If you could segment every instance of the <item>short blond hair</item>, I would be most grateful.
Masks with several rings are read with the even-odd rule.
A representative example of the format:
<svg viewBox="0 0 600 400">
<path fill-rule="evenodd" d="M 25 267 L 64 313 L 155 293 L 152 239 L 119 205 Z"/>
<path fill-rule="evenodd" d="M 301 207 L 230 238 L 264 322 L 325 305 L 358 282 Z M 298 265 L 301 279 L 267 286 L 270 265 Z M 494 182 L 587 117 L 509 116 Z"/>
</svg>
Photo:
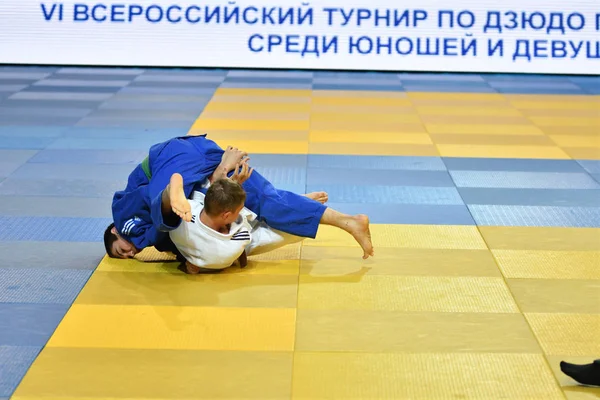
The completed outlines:
<svg viewBox="0 0 600 400">
<path fill-rule="evenodd" d="M 246 193 L 240 184 L 228 178 L 223 178 L 212 183 L 206 194 L 204 202 L 204 208 L 208 216 L 217 216 L 226 211 L 234 212 L 245 203 L 246 197 Z"/>
</svg>

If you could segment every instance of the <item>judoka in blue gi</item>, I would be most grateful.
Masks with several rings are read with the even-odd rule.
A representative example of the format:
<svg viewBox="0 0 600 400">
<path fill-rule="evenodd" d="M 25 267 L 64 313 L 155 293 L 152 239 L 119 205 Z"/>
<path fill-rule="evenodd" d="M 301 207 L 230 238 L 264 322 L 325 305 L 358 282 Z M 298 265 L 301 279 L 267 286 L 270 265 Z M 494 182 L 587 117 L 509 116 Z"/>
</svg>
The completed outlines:
<svg viewBox="0 0 600 400">
<path fill-rule="evenodd" d="M 176 228 L 182 219 L 187 222 L 191 220 L 190 206 L 187 198 L 207 180 L 212 181 L 232 174 L 247 154 L 229 146 L 225 151 L 205 135 L 177 137 L 151 147 L 148 157 L 131 172 L 125 189 L 114 194 L 112 208 L 114 222 L 104 232 L 104 242 L 108 256 L 116 258 L 131 258 L 146 247 L 153 246 L 158 250 L 176 252 L 176 248 L 169 239 L 168 232 Z M 328 197 L 322 192 L 300 195 L 276 188 L 255 170 L 242 185 L 247 194 L 245 206 L 271 227 L 290 234 L 307 238 L 315 238 L 320 224 L 335 226 L 351 234 L 363 250 L 363 259 L 374 255 L 369 228 L 369 221 L 366 215 L 352 216 L 340 213 L 323 204 Z M 171 176 L 180 173 L 184 184 L 174 190 L 170 189 Z"/>
</svg>

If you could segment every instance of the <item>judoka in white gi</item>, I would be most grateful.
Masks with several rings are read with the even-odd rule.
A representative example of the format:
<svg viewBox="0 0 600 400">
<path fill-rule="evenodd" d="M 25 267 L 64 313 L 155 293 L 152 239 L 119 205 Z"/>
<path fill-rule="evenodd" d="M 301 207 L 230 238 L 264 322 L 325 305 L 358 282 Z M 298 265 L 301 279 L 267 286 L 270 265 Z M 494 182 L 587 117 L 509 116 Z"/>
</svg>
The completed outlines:
<svg viewBox="0 0 600 400">
<path fill-rule="evenodd" d="M 195 191 L 189 200 L 192 216 L 190 222 L 183 222 L 174 230 L 169 233 L 172 241 L 186 261 L 187 272 L 191 273 L 206 272 L 215 272 L 232 266 L 239 260 L 239 266 L 246 267 L 246 257 L 271 251 L 286 245 L 304 240 L 305 238 L 288 234 L 269 227 L 265 222 L 258 220 L 256 214 L 244 207 L 246 196 L 242 186 L 233 180 L 226 178 L 215 181 L 209 187 L 206 183 L 202 189 L 208 188 L 205 194 L 200 191 Z"/>
</svg>

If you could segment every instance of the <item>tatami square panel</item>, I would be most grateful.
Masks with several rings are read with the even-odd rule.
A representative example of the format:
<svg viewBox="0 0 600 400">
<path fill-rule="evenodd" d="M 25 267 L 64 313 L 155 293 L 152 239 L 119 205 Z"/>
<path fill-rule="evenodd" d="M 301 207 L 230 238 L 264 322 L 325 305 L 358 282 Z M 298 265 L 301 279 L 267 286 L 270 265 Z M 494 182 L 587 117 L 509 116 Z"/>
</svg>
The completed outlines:
<svg viewBox="0 0 600 400">
<path fill-rule="evenodd" d="M 596 280 L 600 281 L 600 244 L 599 242 L 597 251 L 552 251 L 548 250 L 544 251 L 538 250 L 491 250 L 502 272 L 507 278 L 528 279 L 558 279 L 562 280 L 573 279 L 581 279 Z"/>
<path fill-rule="evenodd" d="M 250 152 L 238 143 L 243 142 L 253 141 L 260 142 L 278 142 L 294 144 L 296 142 L 306 143 L 309 138 L 309 130 L 286 130 L 282 131 L 260 130 L 231 130 L 227 129 L 225 130 L 212 130 L 208 133 L 207 138 L 216 142 L 229 141 L 229 145 L 237 147 L 249 153 L 249 156 L 254 159 L 256 153 L 265 153 L 266 149 L 260 152 Z M 193 131 L 199 133 L 202 131 Z M 252 165 L 256 165 L 254 162 Z"/>
<path fill-rule="evenodd" d="M 187 351 L 170 350 L 46 348 L 40 355 L 16 392 L 13 398 L 22 400 L 38 398 L 53 399 L 117 399 L 142 399 L 146 398 L 161 399 L 239 399 L 241 394 L 244 399 L 286 399 L 290 397 L 292 358 L 292 353 L 276 352 Z M 236 370 L 234 380 L 232 376 L 234 365 Z"/>
<path fill-rule="evenodd" d="M 431 138 L 427 134 L 422 132 L 416 133 L 393 132 L 385 131 L 379 132 L 375 131 L 369 132 L 350 132 L 342 130 L 321 130 L 311 129 L 309 139 L 311 143 L 340 143 L 344 144 L 357 143 L 378 143 L 385 144 L 389 143 L 398 144 L 433 145 Z"/>
<path fill-rule="evenodd" d="M 270 140 L 251 140 L 250 138 L 246 140 L 239 140 L 215 138 L 214 142 L 221 147 L 234 146 L 245 151 L 250 155 L 254 153 L 273 154 L 307 154 L 309 151 L 309 143 L 305 141 Z"/>
<path fill-rule="evenodd" d="M 372 223 L 383 224 L 412 224 L 435 225 L 476 225 L 467 207 L 463 205 L 449 205 L 413 204 L 409 203 L 405 204 L 384 203 L 382 204 L 360 202 L 356 203 L 348 202 L 341 203 L 333 202 L 327 203 L 333 208 L 350 215 L 364 214 L 368 214 Z"/>
<path fill-rule="evenodd" d="M 312 102 L 311 107 L 311 111 L 317 113 L 350 113 L 354 115 L 370 115 L 370 116 L 383 114 L 386 115 L 392 114 L 401 115 L 418 115 L 415 109 L 412 105 L 374 105 L 370 103 L 367 103 L 357 98 L 356 104 L 342 104 L 336 103 L 332 104 L 319 102 Z"/>
<path fill-rule="evenodd" d="M 513 171 L 464 171 L 456 170 L 449 173 L 458 187 L 502 188 L 556 189 L 600 189 L 600 185 L 586 173 L 554 172 L 535 172 Z"/>
<path fill-rule="evenodd" d="M 363 113 L 341 112 L 322 112 L 312 111 L 310 114 L 311 121 L 316 123 L 340 121 L 359 124 L 370 123 L 375 127 L 381 124 L 417 124 L 421 123 L 421 118 L 416 114 L 401 114 L 391 113 L 387 114 L 379 113 Z"/>
<path fill-rule="evenodd" d="M 405 92 L 397 91 L 379 91 L 357 90 L 314 90 L 311 95 L 313 99 L 330 98 L 347 98 L 369 102 L 375 99 L 407 99 L 409 95 Z"/>
<path fill-rule="evenodd" d="M 373 96 L 371 93 L 357 96 L 342 96 L 335 94 L 317 95 L 318 91 L 314 93 L 310 103 L 314 106 L 351 106 L 351 107 L 364 105 L 368 107 L 411 107 L 412 103 L 406 97 L 400 96 Z M 390 92 L 381 92 L 385 94 Z"/>
<path fill-rule="evenodd" d="M 381 186 L 379 185 L 414 187 L 421 187 L 434 188 L 439 187 L 450 188 L 454 186 L 450 175 L 444 170 L 416 169 L 388 169 L 383 166 L 376 171 L 366 168 L 362 168 L 358 165 L 355 167 L 340 169 L 338 168 L 334 169 L 325 167 L 315 168 L 309 168 L 307 172 L 307 185 L 318 185 L 330 186 L 332 181 L 337 185 L 345 185 L 356 186 L 358 182 L 362 186 Z"/>
<path fill-rule="evenodd" d="M 399 225 L 373 224 L 370 229 L 375 247 L 438 249 L 483 249 L 487 248 L 476 227 L 468 226 L 410 225 Z M 315 240 L 305 241 L 303 246 L 346 247 L 353 247 L 358 246 L 352 237 L 344 231 L 328 226 L 321 226 Z"/>
<path fill-rule="evenodd" d="M 448 93 L 424 92 L 416 92 L 412 91 L 407 93 L 408 98 L 412 100 L 440 100 L 460 102 L 461 101 L 476 101 L 480 104 L 485 104 L 499 102 L 506 102 L 505 98 L 502 94 L 494 93 L 462 93 L 458 92 Z"/>
<path fill-rule="evenodd" d="M 546 117 L 550 116 L 559 117 L 581 117 L 585 118 L 596 117 L 600 114 L 600 103 L 596 107 L 584 108 L 563 108 L 523 109 L 519 112 L 528 117 Z"/>
<path fill-rule="evenodd" d="M 414 312 L 449 312 L 518 313 L 518 309 L 508 289 L 501 278 L 481 277 L 427 277 L 393 276 L 365 276 L 350 282 L 351 276 L 346 281 L 328 282 L 317 276 L 301 275 L 298 293 L 298 309 L 361 310 L 380 310 Z M 482 291 L 487 296 L 481 296 Z"/>
<path fill-rule="evenodd" d="M 534 250 L 557 251 L 600 251 L 600 228 L 574 228 L 552 227 L 513 227 L 481 226 L 479 229 L 488 247 L 493 250 Z"/>
<path fill-rule="evenodd" d="M 330 247 L 304 246 L 302 250 L 302 259 L 300 263 L 300 273 L 314 277 L 330 277 L 334 278 L 345 275 L 393 275 L 416 276 L 456 276 L 493 277 L 500 276 L 497 266 L 489 250 L 424 249 L 420 248 L 396 248 L 380 247 L 376 249 L 376 258 L 365 261 L 353 254 L 348 253 L 347 248 L 341 247 Z"/>
<path fill-rule="evenodd" d="M 529 147 L 536 146 L 556 146 L 557 144 L 550 138 L 546 136 L 536 135 L 484 135 L 444 134 L 431 134 L 431 138 L 433 142 L 439 145 L 461 145 L 461 147 L 479 149 L 483 146 L 491 148 L 498 147 L 506 151 L 507 147 L 511 150 L 518 152 L 519 150 L 513 146 L 525 146 Z"/>
<path fill-rule="evenodd" d="M 600 148 L 586 147 L 573 147 L 571 148 L 567 147 L 563 147 L 563 149 L 571 158 L 576 159 L 600 160 Z"/>
<path fill-rule="evenodd" d="M 256 120 L 230 119 L 220 119 L 198 118 L 191 128 L 191 131 L 201 130 L 202 131 L 208 132 L 212 130 L 238 130 L 236 131 L 247 130 L 288 131 L 299 131 L 308 130 L 310 126 L 309 119 L 299 120 L 285 120 L 273 121 L 268 119 Z"/>
<path fill-rule="evenodd" d="M 595 148 L 600 152 L 600 135 L 597 136 L 587 135 L 578 136 L 574 135 L 550 135 L 549 137 L 556 143 L 560 146 L 570 148 L 582 148 L 588 147 Z M 600 131 L 600 126 L 598 128 Z"/>
<path fill-rule="evenodd" d="M 309 112 L 272 111 L 265 109 L 261 111 L 252 110 L 244 111 L 237 110 L 233 111 L 208 111 L 206 110 L 202 112 L 202 120 L 235 120 L 237 119 L 251 121 L 261 120 L 284 121 L 300 121 L 309 119 Z"/>
<path fill-rule="evenodd" d="M 531 206 L 548 206 L 571 207 L 600 207 L 600 198 L 596 190 L 580 189 L 572 189 L 566 190 L 562 189 L 492 188 L 460 188 L 459 193 L 464 202 L 469 205 L 473 204 L 488 205 L 494 204 L 498 205 Z"/>
<path fill-rule="evenodd" d="M 8 400 L 9 397 L 14 391 L 31 364 L 34 361 L 40 350 L 40 346 L 6 346 L 0 345 L 0 365 L 1 369 L 0 380 L 0 399 L 4 399 Z"/>
<path fill-rule="evenodd" d="M 600 314 L 600 280 L 587 280 L 513 279 L 509 279 L 508 282 L 509 287 L 521 311 L 525 313 L 573 313 Z"/>
<path fill-rule="evenodd" d="M 504 97 L 511 101 L 522 101 L 545 102 L 569 102 L 573 103 L 578 102 L 596 102 L 594 103 L 600 102 L 600 96 L 574 95 L 555 95 L 533 94 L 503 94 Z"/>
<path fill-rule="evenodd" d="M 542 101 L 520 100 L 511 100 L 510 104 L 518 110 L 526 111 L 530 111 L 533 113 L 525 115 L 534 115 L 538 112 L 545 112 L 545 110 L 563 110 L 567 113 L 567 110 L 592 110 L 590 111 L 600 110 L 600 104 L 596 101 L 587 100 L 577 101 L 558 100 L 556 101 Z M 565 96 L 559 96 L 560 100 Z"/>
<path fill-rule="evenodd" d="M 523 124 L 519 125 L 515 124 L 508 125 L 496 124 L 450 124 L 428 123 L 424 125 L 426 129 L 430 134 L 471 134 L 480 135 L 484 134 L 495 135 L 542 135 L 544 134 L 539 127 L 532 124 Z"/>
<path fill-rule="evenodd" d="M 543 131 L 542 132 L 548 135 L 569 136 L 596 136 L 600 135 L 600 131 L 598 127 L 592 126 L 544 126 L 539 128 Z"/>
<path fill-rule="evenodd" d="M 600 128 L 600 117 L 563 117 L 554 116 L 550 117 L 528 117 L 534 123 L 539 126 L 572 126 L 595 127 Z"/>
<path fill-rule="evenodd" d="M 244 95 L 220 94 L 216 92 L 210 99 L 209 107 L 212 104 L 255 104 L 253 105 L 271 104 L 275 102 L 282 105 L 302 105 L 308 107 L 311 103 L 311 96 L 284 96 L 280 97 L 274 96 L 264 96 Z M 264 111 L 265 107 L 260 108 Z"/>
<path fill-rule="evenodd" d="M 173 274 L 177 273 L 177 268 L 180 263 L 175 261 L 175 256 L 168 253 L 156 253 L 159 254 L 164 255 L 164 257 L 153 257 L 147 253 L 148 249 L 145 249 L 133 259 L 121 260 L 111 258 L 107 256 L 104 257 L 96 269 L 99 274 L 103 272 L 110 272 L 119 273 L 123 272 L 142 273 L 150 273 Z"/>
<path fill-rule="evenodd" d="M 480 106 L 465 107 L 462 103 L 458 103 L 464 106 L 452 105 L 449 102 L 446 106 L 438 105 L 420 105 L 415 107 L 417 112 L 421 115 L 456 116 L 470 116 L 503 117 L 519 117 L 524 115 L 513 107 L 504 107 L 500 105 L 488 105 L 484 107 Z M 416 101 L 412 100 L 414 104 Z"/>
<path fill-rule="evenodd" d="M 312 142 L 308 144 L 309 154 L 336 155 L 359 155 L 374 156 L 378 155 L 391 156 L 414 156 L 431 157 L 440 156 L 434 144 L 414 144 L 392 143 L 362 143 L 364 142 L 352 143 L 324 142 Z M 368 137 L 368 131 L 358 131 L 359 134 L 363 134 Z M 420 136 L 419 140 L 424 139 Z"/>
<path fill-rule="evenodd" d="M 409 116 L 403 121 L 393 121 L 379 120 L 367 121 L 363 119 L 359 120 L 346 120 L 342 119 L 336 120 L 317 120 L 311 119 L 310 124 L 310 129 L 321 130 L 345 130 L 357 132 L 362 132 L 367 134 L 372 131 L 381 132 L 394 132 L 399 133 L 403 132 L 414 133 L 423 133 L 427 132 L 417 117 Z"/>
<path fill-rule="evenodd" d="M 558 147 L 548 146 L 533 146 L 521 145 L 517 146 L 495 145 L 476 145 L 438 144 L 436 147 L 438 148 L 441 156 L 446 157 L 478 157 L 501 158 L 507 158 L 511 157 L 515 158 L 544 159 L 550 158 L 557 159 L 569 159 L 568 155 L 565 151 Z"/>
<path fill-rule="evenodd" d="M 421 114 L 420 117 L 425 124 L 447 124 L 451 125 L 470 124 L 476 125 L 479 124 L 491 124 L 505 127 L 508 131 L 513 125 L 520 126 L 531 123 L 526 117 L 520 116 L 505 116 L 475 115 L 425 115 Z"/>
<path fill-rule="evenodd" d="M 235 112 L 252 113 L 256 112 L 263 113 L 266 111 L 275 114 L 280 112 L 287 113 L 309 113 L 311 109 L 311 105 L 307 102 L 303 103 L 293 103 L 279 102 L 275 101 L 271 102 L 252 101 L 249 98 L 247 102 L 220 101 L 217 99 L 213 98 L 204 109 L 203 113 L 210 112 Z"/>
<path fill-rule="evenodd" d="M 600 342 L 598 339 L 598 333 L 600 329 L 600 314 L 550 313 L 524 313 L 545 354 L 550 355 L 560 355 L 583 356 L 593 354 L 600 354 Z"/>
<path fill-rule="evenodd" d="M 256 274 L 252 275 L 234 274 L 227 274 L 223 276 L 207 275 L 186 276 L 182 273 L 161 274 L 155 273 L 105 272 L 96 272 L 89 281 L 77 299 L 76 304 L 115 305 L 149 305 L 186 307 L 190 306 L 221 307 L 255 307 L 294 308 L 296 304 L 297 286 L 297 275 L 274 275 Z"/>
<path fill-rule="evenodd" d="M 407 186 L 401 184 L 395 185 L 351 185 L 347 184 L 339 185 L 327 185 L 319 183 L 318 185 L 308 185 L 308 191 L 325 190 L 328 194 L 330 204 L 337 203 L 374 204 L 384 206 L 388 204 L 423 205 L 435 205 L 439 206 L 448 205 L 464 205 L 457 188 L 447 187 Z M 398 212 L 402 212 L 399 208 Z"/>
<path fill-rule="evenodd" d="M 478 109 L 483 108 L 492 108 L 505 109 L 511 107 L 507 100 L 501 98 L 489 101 L 483 101 L 475 99 L 456 98 L 452 99 L 436 98 L 411 98 L 410 101 L 417 109 L 424 106 L 426 111 L 432 111 L 427 109 L 431 107 L 440 108 L 459 108 L 463 109 L 456 115 L 469 115 L 468 110 L 472 108 Z M 440 115 L 447 115 L 445 112 Z"/>
<path fill-rule="evenodd" d="M 302 89 L 280 89 L 258 88 L 220 88 L 215 91 L 215 96 L 221 96 L 225 95 L 230 96 L 249 96 L 256 97 L 258 102 L 260 99 L 267 100 L 267 98 L 274 98 L 277 102 L 279 97 L 310 97 L 312 93 L 312 90 Z"/>
<path fill-rule="evenodd" d="M 396 157 L 380 155 L 372 156 L 332 155 L 308 155 L 308 166 L 311 168 L 325 168 L 341 170 L 349 169 L 378 170 L 394 170 L 405 171 L 409 170 L 428 171 L 444 171 L 448 168 L 442 159 L 437 157 L 401 156 Z M 597 172 L 600 173 L 600 164 Z"/>
<path fill-rule="evenodd" d="M 298 310 L 296 351 L 394 353 L 462 353 L 467 352 L 490 353 L 541 353 L 541 350 L 522 315 L 516 314 L 438 313 L 404 313 L 393 311 L 360 311 Z"/>
<path fill-rule="evenodd" d="M 520 206 L 498 205 L 469 205 L 468 208 L 477 224 L 481 226 L 526 226 L 549 227 L 592 227 L 600 226 L 600 208 L 596 207 L 573 207 L 539 206 Z"/>
<path fill-rule="evenodd" d="M 325 399 L 405 399 L 409 398 L 426 399 L 447 399 L 450 393 L 453 397 L 488 400 L 496 398 L 557 400 L 565 399 L 542 355 L 532 354 L 450 354 L 444 353 L 422 354 L 377 354 L 297 352 L 294 358 L 293 393 L 292 400 Z"/>
<path fill-rule="evenodd" d="M 70 310 L 48 343 L 49 347 L 108 348 L 131 349 L 229 350 L 248 351 L 289 351 L 293 350 L 295 323 L 295 309 L 201 307 L 160 306 L 88 305 L 75 304 Z M 240 340 L 240 330 L 243 331 L 243 340 Z M 273 320 L 278 320 L 277 325 L 271 324 Z"/>
</svg>

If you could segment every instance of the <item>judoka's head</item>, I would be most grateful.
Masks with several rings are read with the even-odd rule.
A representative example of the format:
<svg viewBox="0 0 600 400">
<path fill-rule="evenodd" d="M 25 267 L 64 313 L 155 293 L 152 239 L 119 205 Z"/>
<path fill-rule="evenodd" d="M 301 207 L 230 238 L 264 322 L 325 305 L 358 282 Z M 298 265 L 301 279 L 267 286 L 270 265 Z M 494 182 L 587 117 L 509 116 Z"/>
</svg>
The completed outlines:
<svg viewBox="0 0 600 400">
<path fill-rule="evenodd" d="M 237 220 L 239 214 L 243 208 L 246 198 L 246 194 L 241 185 L 228 178 L 224 178 L 213 182 L 207 191 L 204 201 L 204 210 L 207 216 L 216 222 L 223 225 L 230 224 Z"/>
<path fill-rule="evenodd" d="M 114 223 L 111 223 L 107 228 L 104 233 L 104 242 L 106 251 L 110 258 L 119 258 L 124 259 L 129 258 L 133 258 L 138 251 L 134 245 L 120 236 L 118 232 L 115 227 Z"/>
</svg>

